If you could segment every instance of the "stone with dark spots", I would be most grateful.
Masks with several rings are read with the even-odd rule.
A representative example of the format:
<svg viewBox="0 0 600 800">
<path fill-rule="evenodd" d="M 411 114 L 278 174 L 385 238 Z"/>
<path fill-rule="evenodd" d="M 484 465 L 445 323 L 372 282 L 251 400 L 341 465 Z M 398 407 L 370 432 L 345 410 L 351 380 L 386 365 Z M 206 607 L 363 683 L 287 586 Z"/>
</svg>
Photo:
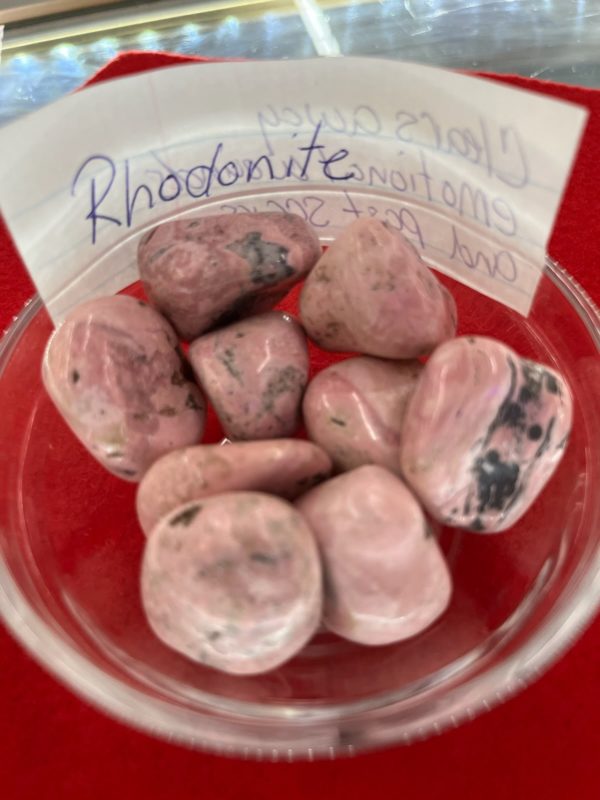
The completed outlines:
<svg viewBox="0 0 600 800">
<path fill-rule="evenodd" d="M 175 510 L 175 518 L 186 518 L 186 524 L 173 526 L 169 517 L 163 517 L 154 527 L 147 540 L 142 562 L 141 579 L 142 604 L 151 628 L 165 644 L 193 660 L 233 674 L 258 674 L 275 668 L 295 655 L 316 631 L 321 616 L 322 598 L 322 576 L 318 550 L 311 531 L 302 517 L 288 502 L 262 493 L 238 491 L 219 494 L 203 500 L 201 514 L 190 514 L 197 504 L 186 504 Z"/>
<path fill-rule="evenodd" d="M 437 348 L 429 359 L 408 406 L 402 433 L 400 461 L 404 476 L 432 516 L 451 525 L 487 533 L 501 531 L 512 526 L 531 506 L 555 470 L 563 454 L 572 419 L 572 400 L 566 382 L 549 368 L 520 357 L 504 344 L 484 337 L 460 337 Z"/>
<path fill-rule="evenodd" d="M 300 314 L 302 323 L 311 339 L 325 349 L 343 352 L 358 352 L 390 359 L 411 359 L 431 352 L 438 344 L 454 335 L 456 328 L 456 307 L 451 294 L 436 279 L 416 250 L 402 234 L 376 219 L 365 218 L 357 220 L 342 230 L 306 279 L 300 298 Z"/>
<path fill-rule="evenodd" d="M 422 368 L 418 361 L 394 362 L 367 356 L 346 359 L 319 372 L 310 382 L 303 399 L 303 417 L 308 436 L 329 453 L 337 471 L 350 470 L 364 464 L 378 464 L 400 474 L 399 451 L 404 413 L 410 395 L 415 388 Z"/>
<path fill-rule="evenodd" d="M 296 321 L 279 312 L 269 312 L 234 324 L 199 338 L 190 345 L 189 358 L 198 380 L 211 401 L 227 437 L 234 440 L 267 439 L 290 436 L 295 432 L 299 424 L 301 399 L 308 379 L 309 360 L 305 334 Z M 237 336 L 242 328 L 244 337 Z"/>
<path fill-rule="evenodd" d="M 112 473 L 128 480 L 138 480 L 155 460 L 171 449 L 196 443 L 201 437 L 204 427 L 204 403 L 198 388 L 183 378 L 184 363 L 177 349 L 177 337 L 170 325 L 155 309 L 131 296 L 117 295 L 91 300 L 72 310 L 50 339 L 43 359 L 42 374 L 46 390 L 74 433 L 96 458 Z M 194 401 L 193 409 L 186 403 L 189 395 Z M 172 379 L 175 374 L 183 376 L 174 383 Z"/>
<path fill-rule="evenodd" d="M 151 241 L 147 238 L 142 239 L 138 251 L 139 270 L 147 295 L 153 303 L 173 324 L 182 338 L 191 341 L 206 331 L 249 315 L 265 312 L 274 306 L 315 264 L 321 253 L 317 235 L 300 216 L 274 213 L 243 214 L 207 216 L 192 220 L 182 220 L 165 223 L 156 228 Z"/>
</svg>

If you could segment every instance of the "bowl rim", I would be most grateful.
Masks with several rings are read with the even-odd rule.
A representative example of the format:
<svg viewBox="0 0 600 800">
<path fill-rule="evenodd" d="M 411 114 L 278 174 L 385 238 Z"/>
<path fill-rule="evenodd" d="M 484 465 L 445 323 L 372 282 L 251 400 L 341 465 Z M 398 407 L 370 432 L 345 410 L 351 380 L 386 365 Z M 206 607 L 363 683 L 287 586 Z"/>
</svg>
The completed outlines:
<svg viewBox="0 0 600 800">
<path fill-rule="evenodd" d="M 127 685 L 91 662 L 35 612 L 20 590 L 0 552 L 0 614 L 12 634 L 38 662 L 77 695 L 99 709 L 135 728 L 171 741 L 218 752 L 273 760 L 299 758 L 332 757 L 378 746 L 410 742 L 458 725 L 507 699 L 542 674 L 581 634 L 600 607 L 600 548 L 596 548 L 575 588 L 558 599 L 555 606 L 535 632 L 492 668 L 485 667 L 462 682 L 452 684 L 441 702 L 435 702 L 426 717 L 403 719 L 396 714 L 402 699 L 399 692 L 390 692 L 365 700 L 333 704 L 316 709 L 295 710 L 285 706 L 268 706 L 244 701 L 207 703 L 206 708 L 180 709 L 159 697 L 151 697 L 142 690 Z M 584 324 L 596 348 L 600 353 L 600 311 L 586 292 L 569 273 L 554 260 L 546 258 L 545 273 L 567 300 Z M 32 318 L 44 307 L 36 294 L 27 302 L 0 339 L 0 374 Z M 354 741 L 346 726 L 351 730 L 353 715 L 366 710 L 378 724 L 377 741 Z M 289 742 L 279 729 L 266 730 L 267 723 L 280 723 L 285 719 Z M 463 696 L 468 688 L 470 702 L 465 705 Z M 426 691 L 420 701 L 426 702 Z"/>
</svg>

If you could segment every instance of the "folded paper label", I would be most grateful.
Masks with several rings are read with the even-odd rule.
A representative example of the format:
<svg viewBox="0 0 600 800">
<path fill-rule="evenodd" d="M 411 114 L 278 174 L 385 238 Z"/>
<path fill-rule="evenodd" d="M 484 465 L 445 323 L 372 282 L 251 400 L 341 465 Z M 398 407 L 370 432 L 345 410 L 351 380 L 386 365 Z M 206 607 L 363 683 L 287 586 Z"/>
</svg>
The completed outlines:
<svg viewBox="0 0 600 800">
<path fill-rule="evenodd" d="M 348 58 L 298 61 L 226 63 L 174 67 L 101 84 L 64 99 L 0 130 L 0 207 L 26 265 L 55 323 L 83 299 L 118 291 L 137 279 L 135 250 L 142 232 L 160 221 L 182 215 L 270 210 L 301 214 L 326 242 L 354 218 L 374 216 L 406 235 L 433 267 L 526 315 L 544 267 L 546 245 L 587 116 L 584 108 L 482 79 L 434 68 L 390 61 Z"/>
</svg>

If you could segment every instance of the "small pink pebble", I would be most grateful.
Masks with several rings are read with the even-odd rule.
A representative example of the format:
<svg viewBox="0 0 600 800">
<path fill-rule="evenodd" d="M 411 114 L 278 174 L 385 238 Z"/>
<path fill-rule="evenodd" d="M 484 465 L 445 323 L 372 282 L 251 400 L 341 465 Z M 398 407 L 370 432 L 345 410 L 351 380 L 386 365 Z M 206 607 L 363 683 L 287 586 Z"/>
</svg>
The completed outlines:
<svg viewBox="0 0 600 800">
<path fill-rule="evenodd" d="M 205 404 L 199 388 L 186 378 L 183 360 L 179 352 L 177 338 L 169 323 L 152 307 L 130 296 L 118 295 L 88 301 L 75 308 L 53 334 L 47 345 L 42 366 L 42 376 L 46 390 L 69 426 L 91 453 L 112 473 L 128 480 L 138 481 L 153 462 L 168 451 L 197 443 L 204 432 Z"/>
<path fill-rule="evenodd" d="M 451 593 L 451 578 L 435 537 L 431 534 L 420 506 L 403 482 L 382 467 L 367 465 L 334 478 L 314 488 L 296 502 L 296 506 L 305 518 L 316 536 L 323 562 L 325 582 L 324 621 L 327 627 L 341 636 L 361 644 L 380 645 L 402 640 L 418 634 L 434 622 L 446 609 Z"/>
<path fill-rule="evenodd" d="M 337 470 L 344 471 L 369 463 L 378 464 L 399 474 L 399 444 L 404 414 L 407 402 L 414 389 L 422 368 L 418 361 L 396 362 L 365 356 L 345 360 L 329 367 L 318 373 L 309 384 L 303 399 L 303 417 L 309 437 L 329 453 Z"/>
<path fill-rule="evenodd" d="M 260 491 L 292 499 L 329 476 L 331 469 L 331 459 L 321 448 L 310 442 L 293 439 L 278 439 L 266 441 L 232 443 L 225 446 L 215 445 L 200 445 L 171 452 L 160 459 L 150 468 L 139 485 L 136 498 L 137 517 L 147 535 L 160 519 L 181 504 L 208 496 L 236 490 Z"/>
<path fill-rule="evenodd" d="M 410 359 L 429 353 L 441 342 L 453 336 L 456 330 L 456 308 L 452 296 L 437 280 L 412 245 L 401 234 L 375 219 L 360 219 L 345 228 L 321 258 L 306 279 L 300 298 L 300 319 L 309 336 L 324 349 L 335 351 L 352 351 L 393 359 Z"/>
<path fill-rule="evenodd" d="M 306 338 L 299 324 L 286 314 L 275 311 L 246 319 L 201 337 L 192 343 L 189 350 L 189 357 L 196 376 L 211 402 L 227 436 L 234 440 L 268 439 L 293 436 L 299 424 L 301 400 L 308 379 L 309 361 Z"/>
<path fill-rule="evenodd" d="M 321 567 L 314 538 L 302 516 L 286 501 L 260 493 L 231 492 L 181 506 L 159 522 L 148 538 L 142 564 L 141 586 L 143 606 L 152 629 L 164 643 L 195 661 L 234 674 L 254 674 L 273 669 L 290 658 L 303 647 L 317 629 L 322 605 Z"/>
</svg>

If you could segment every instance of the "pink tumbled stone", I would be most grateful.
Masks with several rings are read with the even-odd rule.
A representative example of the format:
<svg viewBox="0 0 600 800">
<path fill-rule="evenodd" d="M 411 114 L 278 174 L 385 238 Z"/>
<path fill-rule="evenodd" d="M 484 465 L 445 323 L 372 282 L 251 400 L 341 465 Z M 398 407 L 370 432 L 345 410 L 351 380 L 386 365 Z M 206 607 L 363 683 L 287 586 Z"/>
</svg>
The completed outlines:
<svg viewBox="0 0 600 800">
<path fill-rule="evenodd" d="M 189 357 L 197 378 L 211 401 L 228 437 L 241 440 L 287 437 L 295 433 L 299 423 L 301 399 L 308 379 L 309 362 L 306 338 L 299 324 L 288 315 L 278 312 L 271 312 L 243 320 L 195 340 L 189 348 Z"/>
<path fill-rule="evenodd" d="M 419 504 L 401 480 L 378 465 L 364 466 L 325 482 L 301 497 L 296 504 L 315 534 L 322 557 L 325 583 L 324 622 L 329 629 L 350 640 L 367 645 L 380 645 L 402 640 L 420 633 L 442 614 L 448 604 L 451 592 L 451 578 L 436 539 L 431 533 Z"/>
<path fill-rule="evenodd" d="M 91 300 L 75 308 L 53 334 L 46 348 L 42 369 L 44 385 L 55 405 L 78 438 L 109 471 L 128 480 L 139 480 L 153 462 L 168 451 L 197 443 L 204 430 L 205 404 L 198 387 L 186 379 L 175 333 L 167 321 L 155 310 L 141 301 L 128 296 L 119 295 Z"/>
<path fill-rule="evenodd" d="M 303 405 L 303 417 L 309 437 L 328 452 L 337 470 L 348 470 L 373 462 L 399 474 L 399 450 L 401 429 L 407 402 L 413 391 L 422 368 L 418 361 L 396 362 L 365 356 L 345 360 L 323 370 L 311 380 L 304 396 Z"/>
<path fill-rule="evenodd" d="M 278 213 L 249 213 L 208 216 L 163 223 L 143 237 L 138 248 L 138 260 L 140 275 L 149 298 L 172 323 L 182 338 L 190 340 L 210 329 L 249 315 L 269 310 L 313 267 L 322 252 L 319 241 L 311 227 L 298 215 Z"/>
<path fill-rule="evenodd" d="M 556 468 L 567 444 L 572 418 L 572 400 L 567 384 L 558 374 L 549 368 L 521 358 L 503 343 L 484 337 L 459 337 L 439 347 L 429 359 L 407 408 L 402 434 L 401 464 L 405 478 L 433 516 L 446 524 L 484 532 L 498 532 L 512 526 L 530 507 Z"/>
<path fill-rule="evenodd" d="M 147 535 L 159 520 L 181 504 L 208 496 L 236 490 L 261 491 L 293 499 L 330 475 L 331 459 L 320 447 L 309 442 L 292 439 L 279 439 L 270 441 L 244 442 L 225 445 L 201 445 L 171 452 L 160 459 L 150 468 L 139 485 L 136 500 L 138 520 Z"/>
<path fill-rule="evenodd" d="M 166 644 L 195 661 L 233 674 L 255 674 L 275 668 L 299 651 L 318 627 L 322 602 L 321 566 L 314 538 L 302 516 L 288 502 L 264 494 L 248 492 L 232 492 L 183 505 L 159 522 L 148 539 L 143 559 L 141 581 L 143 606 L 152 629 Z"/>
<path fill-rule="evenodd" d="M 310 337 L 326 350 L 353 351 L 394 359 L 408 359 L 429 353 L 441 342 L 453 336 L 456 330 L 456 308 L 452 296 L 436 279 L 410 243 L 400 234 L 375 219 L 360 219 L 348 226 L 322 256 L 306 280 L 300 299 L 300 312 L 302 323 Z"/>
</svg>

